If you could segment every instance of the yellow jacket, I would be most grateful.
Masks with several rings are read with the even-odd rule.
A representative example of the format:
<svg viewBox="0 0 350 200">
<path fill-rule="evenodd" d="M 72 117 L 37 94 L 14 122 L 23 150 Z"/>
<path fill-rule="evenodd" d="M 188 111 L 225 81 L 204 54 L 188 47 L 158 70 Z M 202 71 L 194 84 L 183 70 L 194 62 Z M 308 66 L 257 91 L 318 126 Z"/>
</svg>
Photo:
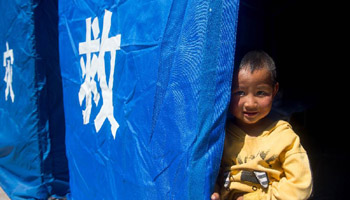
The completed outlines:
<svg viewBox="0 0 350 200">
<path fill-rule="evenodd" d="M 221 192 L 221 199 L 232 199 L 236 193 L 246 193 L 243 198 L 246 200 L 252 199 L 257 200 L 273 200 L 277 199 L 290 200 L 306 199 L 310 196 L 312 189 L 312 177 L 307 154 L 303 147 L 301 146 L 299 138 L 292 129 L 289 123 L 281 120 L 275 122 L 258 137 L 251 137 L 231 122 L 226 126 L 226 135 L 223 156 L 216 190 Z"/>
</svg>

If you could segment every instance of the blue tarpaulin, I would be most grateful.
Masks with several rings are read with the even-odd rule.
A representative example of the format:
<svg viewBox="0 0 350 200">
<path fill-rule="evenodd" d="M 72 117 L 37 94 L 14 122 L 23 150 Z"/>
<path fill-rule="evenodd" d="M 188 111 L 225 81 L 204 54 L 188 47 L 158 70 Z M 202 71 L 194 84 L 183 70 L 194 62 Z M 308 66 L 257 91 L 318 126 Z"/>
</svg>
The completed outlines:
<svg viewBox="0 0 350 200">
<path fill-rule="evenodd" d="M 225 116 L 229 100 L 235 45 L 238 7 L 239 0 L 173 0 L 159 1 L 111 0 L 107 1 L 83 0 L 60 0 L 59 5 L 59 43 L 66 126 L 66 140 L 71 192 L 70 199 L 78 200 L 83 199 L 208 199 L 213 189 L 223 148 Z"/>
<path fill-rule="evenodd" d="M 58 26 L 57 1 L 7 0 L 9 1 L 0 1 L 0 12 L 2 16 L 0 20 L 0 58 L 1 62 L 0 73 L 0 185 L 12 200 L 45 199 L 52 195 L 64 195 L 68 192 L 68 168 L 65 153 L 65 133 L 61 79 L 59 66 L 58 51 Z"/>
</svg>

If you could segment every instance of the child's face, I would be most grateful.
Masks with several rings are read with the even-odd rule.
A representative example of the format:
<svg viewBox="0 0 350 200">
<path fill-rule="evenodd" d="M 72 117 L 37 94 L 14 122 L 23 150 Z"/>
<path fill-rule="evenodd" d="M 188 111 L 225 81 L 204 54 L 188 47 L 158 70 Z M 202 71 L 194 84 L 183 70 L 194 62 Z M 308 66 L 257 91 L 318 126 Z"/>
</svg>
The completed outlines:
<svg viewBox="0 0 350 200">
<path fill-rule="evenodd" d="M 252 73 L 249 68 L 242 68 L 238 73 L 237 77 L 235 77 L 234 87 L 231 94 L 230 111 L 235 117 L 238 123 L 245 125 L 249 125 L 257 123 L 260 120 L 267 116 L 271 109 L 274 96 L 275 96 L 278 90 L 278 84 L 273 85 L 271 78 L 271 73 L 265 68 L 260 69 L 256 70 Z"/>
</svg>

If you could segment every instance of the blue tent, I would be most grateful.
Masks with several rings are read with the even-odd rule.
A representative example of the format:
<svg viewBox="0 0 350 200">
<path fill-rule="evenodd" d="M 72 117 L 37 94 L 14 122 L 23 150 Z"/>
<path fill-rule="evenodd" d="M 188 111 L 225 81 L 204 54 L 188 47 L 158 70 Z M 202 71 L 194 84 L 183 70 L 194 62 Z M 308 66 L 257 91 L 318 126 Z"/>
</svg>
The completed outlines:
<svg viewBox="0 0 350 200">
<path fill-rule="evenodd" d="M 239 0 L 223 0 L 135 1 L 78 1 L 60 0 L 59 5 L 59 48 L 64 100 L 67 154 L 69 166 L 71 194 L 69 199 L 208 199 L 213 189 L 220 161 L 223 146 L 225 117 L 229 100 L 235 48 L 235 40 Z"/>
<path fill-rule="evenodd" d="M 57 1 L 36 1 L 22 0 L 12 1 L 0 1 L 0 11 L 3 15 L 0 19 L 0 58 L 2 66 L 0 68 L 0 185 L 12 200 L 29 199 L 46 199 L 52 195 L 65 195 L 68 191 L 68 167 L 65 152 L 65 133 L 61 78 L 59 69 L 58 48 L 58 26 Z"/>
</svg>

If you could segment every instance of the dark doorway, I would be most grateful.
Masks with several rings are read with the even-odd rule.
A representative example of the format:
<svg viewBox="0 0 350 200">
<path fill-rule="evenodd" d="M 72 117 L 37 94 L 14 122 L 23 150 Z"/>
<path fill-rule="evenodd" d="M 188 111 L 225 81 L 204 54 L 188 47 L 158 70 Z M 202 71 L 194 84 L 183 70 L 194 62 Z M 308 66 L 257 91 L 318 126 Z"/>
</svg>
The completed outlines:
<svg viewBox="0 0 350 200">
<path fill-rule="evenodd" d="M 291 0 L 282 1 L 268 0 L 259 1 L 253 0 L 241 0 L 238 21 L 237 40 L 235 65 L 237 66 L 243 55 L 248 51 L 257 49 L 266 51 L 275 60 L 280 84 L 280 92 L 274 106 L 274 111 L 282 117 L 288 120 L 300 137 L 303 145 L 309 156 L 313 173 L 314 183 L 313 196 L 309 199 L 343 199 L 349 177 L 346 165 L 349 155 L 345 152 L 347 144 L 345 124 L 342 119 L 346 119 L 347 112 L 343 113 L 346 109 L 346 93 L 341 93 L 339 85 L 346 84 L 346 79 L 342 79 L 339 73 L 347 74 L 342 65 L 348 65 L 340 62 L 340 57 L 341 48 L 343 42 L 342 38 L 343 30 L 340 28 L 346 24 L 341 24 L 341 5 L 326 1 L 313 1 Z"/>
</svg>

